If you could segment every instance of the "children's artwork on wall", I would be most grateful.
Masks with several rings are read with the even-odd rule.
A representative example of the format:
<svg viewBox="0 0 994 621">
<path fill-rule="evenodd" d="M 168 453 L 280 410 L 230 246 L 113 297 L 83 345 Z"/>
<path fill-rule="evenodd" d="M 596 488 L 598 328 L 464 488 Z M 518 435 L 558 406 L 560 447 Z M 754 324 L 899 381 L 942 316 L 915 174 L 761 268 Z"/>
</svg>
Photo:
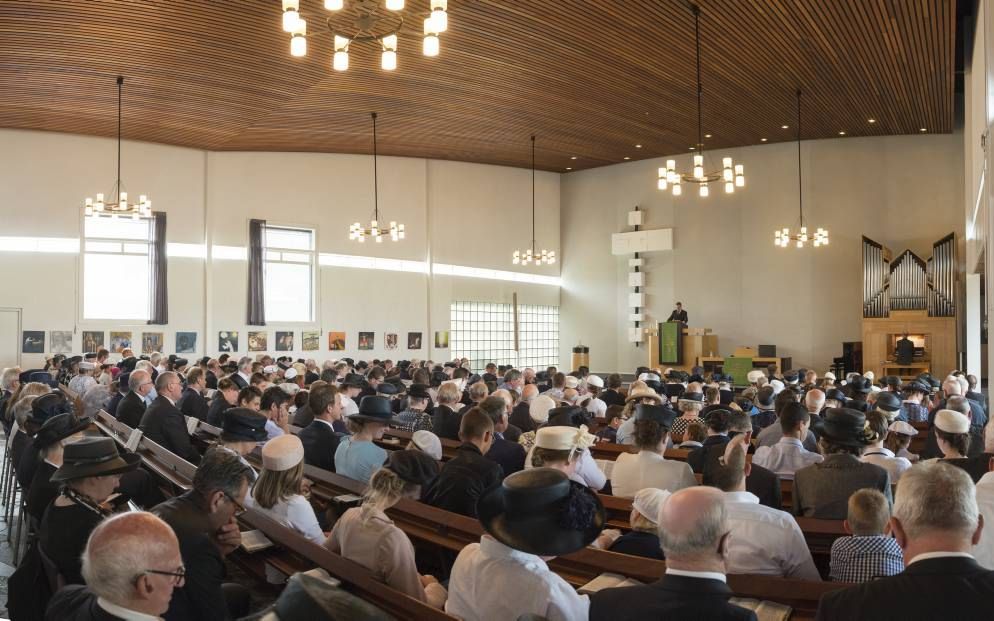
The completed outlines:
<svg viewBox="0 0 994 621">
<path fill-rule="evenodd" d="M 22 331 L 22 353 L 44 353 L 45 333 L 44 331 Z"/>
<path fill-rule="evenodd" d="M 248 351 L 255 352 L 266 351 L 268 348 L 268 332 L 262 331 L 248 331 Z"/>
<path fill-rule="evenodd" d="M 197 348 L 197 332 L 176 332 L 176 353 L 180 354 L 185 353 L 195 353 Z"/>
<path fill-rule="evenodd" d="M 223 352 L 232 353 L 238 351 L 238 331 L 220 331 L 218 334 L 218 351 Z"/>
<path fill-rule="evenodd" d="M 73 351 L 72 344 L 73 331 L 57 331 L 53 330 L 50 334 L 50 351 L 53 353 L 70 353 Z M 97 350 L 84 350 L 88 352 Z"/>
<path fill-rule="evenodd" d="M 358 350 L 370 350 L 374 349 L 375 333 L 371 332 L 359 332 L 358 341 Z"/>
<path fill-rule="evenodd" d="M 121 353 L 124 349 L 128 349 L 132 347 L 132 332 L 128 331 L 110 331 L 110 351 L 116 353 Z"/>
<path fill-rule="evenodd" d="M 345 349 L 346 341 L 346 332 L 329 332 L 328 335 L 329 351 L 342 351 Z"/>
<path fill-rule="evenodd" d="M 82 331 L 82 352 L 95 352 L 104 347 L 105 340 L 104 342 L 105 333 L 102 331 Z"/>
<path fill-rule="evenodd" d="M 418 350 L 422 349 L 422 332 L 409 332 L 407 340 L 409 350 Z"/>
<path fill-rule="evenodd" d="M 315 351 L 319 350 L 320 340 L 320 333 L 317 331 L 302 331 L 302 351 Z"/>
<path fill-rule="evenodd" d="M 276 331 L 276 351 L 294 351 L 294 331 Z"/>
<path fill-rule="evenodd" d="M 150 354 L 154 352 L 163 352 L 164 334 L 161 332 L 144 332 L 142 335 L 142 354 Z"/>
<path fill-rule="evenodd" d="M 385 337 L 384 339 L 385 345 L 385 349 L 390 350 L 394 350 L 398 348 L 398 335 L 395 333 L 385 333 Z"/>
</svg>

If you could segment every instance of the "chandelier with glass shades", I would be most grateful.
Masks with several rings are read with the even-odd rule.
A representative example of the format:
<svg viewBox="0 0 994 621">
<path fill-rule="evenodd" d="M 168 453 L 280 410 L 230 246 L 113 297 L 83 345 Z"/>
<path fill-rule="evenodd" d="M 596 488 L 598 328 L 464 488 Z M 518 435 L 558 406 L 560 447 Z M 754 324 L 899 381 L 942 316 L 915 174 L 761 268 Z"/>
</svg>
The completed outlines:
<svg viewBox="0 0 994 621">
<path fill-rule="evenodd" d="M 374 191 L 374 212 L 373 217 L 368 228 L 364 227 L 358 222 L 351 224 L 349 231 L 349 239 L 363 243 L 368 236 L 378 243 L 382 242 L 384 237 L 388 235 L 392 241 L 398 241 L 405 238 L 405 224 L 399 224 L 395 221 L 390 221 L 388 226 L 384 227 L 380 225 L 378 209 L 378 186 L 377 163 L 377 142 L 376 125 L 377 113 L 372 111 L 373 145 Z"/>
<path fill-rule="evenodd" d="M 531 135 L 531 155 L 532 163 L 531 167 L 532 185 L 532 227 L 531 244 L 525 251 L 515 250 L 512 256 L 512 264 L 517 265 L 531 265 L 533 262 L 535 265 L 554 264 L 556 260 L 556 253 L 545 249 L 537 250 L 535 234 L 535 135 Z"/>
<path fill-rule="evenodd" d="M 801 151 L 801 91 L 797 90 L 797 155 L 798 177 L 799 213 L 799 229 L 793 234 L 788 226 L 775 231 L 775 246 L 786 248 L 793 243 L 798 248 L 802 248 L 810 241 L 817 247 L 829 244 L 829 232 L 819 226 L 810 237 L 804 220 Z"/>
<path fill-rule="evenodd" d="M 117 118 L 117 177 L 109 195 L 109 201 L 105 201 L 105 194 L 97 193 L 95 198 L 86 197 L 84 205 L 84 216 L 93 217 L 108 216 L 113 219 L 120 217 L 129 217 L 136 220 L 145 217 L 151 217 L 151 202 L 146 195 L 140 195 L 137 203 L 129 202 L 128 194 L 121 180 L 121 151 L 122 129 L 122 94 L 124 79 L 121 75 L 117 79 L 118 95 Z"/>
<path fill-rule="evenodd" d="M 376 0 L 349 0 L 346 8 L 346 0 L 324 0 L 324 8 L 332 14 L 326 18 L 326 25 L 333 38 L 334 53 L 332 59 L 332 68 L 337 71 L 346 71 L 349 66 L 349 51 L 353 43 L 378 43 L 381 49 L 381 69 L 391 71 L 397 68 L 398 34 L 404 25 L 405 0 L 387 0 L 383 3 Z M 446 31 L 448 26 L 447 0 L 430 0 L 430 11 L 423 21 L 422 54 L 431 57 L 438 56 L 440 51 L 440 34 Z M 301 57 L 307 54 L 307 22 L 300 14 L 300 0 L 282 0 L 282 29 L 291 35 L 290 52 L 292 56 Z"/>
<path fill-rule="evenodd" d="M 705 171 L 705 164 L 702 107 L 701 50 L 699 21 L 701 12 L 697 5 L 691 5 L 695 23 L 697 95 L 698 139 L 696 147 L 697 152 L 693 157 L 693 167 L 691 175 L 676 171 L 676 161 L 672 159 L 666 160 L 666 166 L 658 168 L 658 179 L 657 186 L 659 190 L 671 189 L 672 196 L 680 196 L 682 192 L 682 183 L 697 184 L 700 198 L 709 196 L 709 184 L 723 181 L 725 193 L 734 193 L 736 187 L 745 187 L 744 165 L 734 164 L 731 157 L 722 157 L 722 169 L 718 171 Z"/>
</svg>

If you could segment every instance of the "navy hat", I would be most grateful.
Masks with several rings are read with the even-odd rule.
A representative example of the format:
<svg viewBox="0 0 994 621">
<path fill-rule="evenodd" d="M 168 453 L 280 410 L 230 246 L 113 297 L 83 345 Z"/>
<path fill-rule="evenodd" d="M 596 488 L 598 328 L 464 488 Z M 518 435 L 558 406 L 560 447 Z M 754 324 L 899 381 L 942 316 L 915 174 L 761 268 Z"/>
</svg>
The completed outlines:
<svg viewBox="0 0 994 621">
<path fill-rule="evenodd" d="M 394 472 L 400 478 L 406 482 L 419 485 L 424 487 L 438 476 L 439 470 L 438 462 L 421 450 L 392 450 L 384 467 Z"/>
<path fill-rule="evenodd" d="M 703 393 L 697 392 L 685 392 L 680 395 L 679 400 L 682 401 L 686 401 L 702 403 L 704 401 L 704 397 Z"/>
<path fill-rule="evenodd" d="M 32 403 L 29 420 L 37 424 L 42 425 L 49 419 L 57 415 L 72 412 L 72 404 L 68 401 L 63 393 L 57 391 L 37 397 Z"/>
<path fill-rule="evenodd" d="M 42 426 L 35 436 L 33 444 L 34 448 L 40 450 L 45 449 L 64 439 L 86 430 L 90 424 L 90 419 L 77 420 L 71 413 L 62 413 L 49 418 Z"/>
<path fill-rule="evenodd" d="M 377 386 L 376 391 L 377 395 L 392 396 L 397 394 L 400 392 L 395 384 L 387 381 L 383 381 Z"/>
<path fill-rule="evenodd" d="M 540 371 L 536 373 L 535 377 L 537 381 L 548 381 L 549 379 L 549 375 L 547 371 Z"/>
<path fill-rule="evenodd" d="M 265 427 L 268 418 L 249 408 L 235 407 L 224 411 L 221 437 L 221 441 L 240 442 L 260 442 L 266 440 L 267 434 Z"/>
<path fill-rule="evenodd" d="M 393 414 L 390 402 L 387 398 L 376 396 L 365 396 L 360 401 L 358 413 L 351 415 L 349 418 L 365 422 L 372 422 L 386 424 L 393 422 Z"/>
<path fill-rule="evenodd" d="M 893 375 L 889 375 L 882 378 L 882 385 L 894 387 L 900 389 L 902 383 L 900 377 Z"/>
<path fill-rule="evenodd" d="M 172 364 L 176 367 L 181 367 L 185 366 L 189 364 L 188 360 L 184 358 L 177 358 L 172 358 Z"/>
<path fill-rule="evenodd" d="M 837 388 L 831 388 L 826 391 L 826 399 L 831 399 L 837 401 L 841 404 L 845 404 L 848 400 L 844 392 Z"/>
<path fill-rule="evenodd" d="M 864 394 L 872 391 L 870 379 L 862 377 L 856 377 L 848 385 L 853 392 L 863 393 Z"/>
<path fill-rule="evenodd" d="M 83 355 L 83 359 L 88 361 L 89 360 L 94 360 L 97 358 L 97 354 L 94 352 L 88 352 Z"/>
<path fill-rule="evenodd" d="M 655 391 L 655 392 L 660 393 L 662 389 L 662 385 L 660 381 L 656 380 L 643 380 L 647 387 Z"/>
<path fill-rule="evenodd" d="M 698 374 L 693 374 L 688 378 L 689 382 L 705 383 L 705 379 L 702 375 Z"/>
<path fill-rule="evenodd" d="M 883 391 L 877 394 L 876 403 L 876 408 L 889 413 L 895 413 L 900 410 L 902 403 L 900 398 L 896 393 Z"/>
<path fill-rule="evenodd" d="M 667 430 L 671 427 L 673 422 L 678 416 L 676 412 L 670 408 L 662 405 L 658 405 L 638 404 L 635 409 L 635 420 L 651 420 L 658 423 Z"/>
<path fill-rule="evenodd" d="M 799 376 L 797 372 L 792 371 L 788 371 L 783 377 L 786 383 L 791 383 L 791 384 L 795 383 L 799 381 Z"/>
<path fill-rule="evenodd" d="M 923 394 L 928 394 L 931 392 L 930 387 L 923 382 L 916 379 L 904 385 L 903 389 L 907 393 L 919 392 Z"/>
<path fill-rule="evenodd" d="M 432 386 L 439 386 L 443 383 L 448 380 L 447 374 L 443 371 L 435 371 L 431 376 L 431 380 Z"/>
</svg>

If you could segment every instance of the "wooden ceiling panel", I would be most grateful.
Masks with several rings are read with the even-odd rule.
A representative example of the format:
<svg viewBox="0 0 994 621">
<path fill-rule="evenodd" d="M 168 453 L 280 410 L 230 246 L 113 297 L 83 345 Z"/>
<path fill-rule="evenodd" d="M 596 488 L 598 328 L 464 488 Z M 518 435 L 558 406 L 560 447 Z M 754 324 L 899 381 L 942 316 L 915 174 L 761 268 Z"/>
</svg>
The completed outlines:
<svg viewBox="0 0 994 621">
<path fill-rule="evenodd" d="M 347 73 L 331 71 L 331 36 L 318 27 L 327 14 L 320 0 L 302 0 L 302 12 L 309 21 L 308 56 L 301 59 L 290 57 L 288 36 L 280 30 L 280 0 L 205 1 L 201 0 L 4 0 L 0 8 L 0 126 L 114 136 L 116 116 L 114 76 L 126 76 L 124 122 L 126 138 L 216 150 L 268 150 L 370 153 L 369 111 L 379 111 L 380 153 L 521 166 L 529 165 L 529 134 L 538 134 L 538 167 L 548 170 L 578 169 L 687 151 L 696 141 L 693 18 L 682 0 L 449 0 L 449 25 L 439 58 L 420 55 L 420 16 L 427 12 L 428 0 L 407 0 L 408 29 L 401 33 L 396 72 L 380 71 L 378 49 L 354 44 Z M 805 138 L 878 135 L 952 131 L 956 1 L 952 0 L 700 0 L 703 60 L 704 116 L 707 149 L 793 140 L 794 92 L 800 86 L 805 92 Z"/>
</svg>

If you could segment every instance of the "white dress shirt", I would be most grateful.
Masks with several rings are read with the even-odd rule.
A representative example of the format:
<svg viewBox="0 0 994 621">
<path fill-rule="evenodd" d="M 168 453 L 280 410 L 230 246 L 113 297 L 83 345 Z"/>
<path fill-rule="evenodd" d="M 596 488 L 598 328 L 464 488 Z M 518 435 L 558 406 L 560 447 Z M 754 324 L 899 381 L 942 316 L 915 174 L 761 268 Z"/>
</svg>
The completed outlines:
<svg viewBox="0 0 994 621">
<path fill-rule="evenodd" d="M 595 397 L 590 399 L 586 406 L 587 411 L 597 418 L 602 418 L 606 417 L 607 406 L 605 402 L 598 398 Z"/>
<path fill-rule="evenodd" d="M 976 496 L 979 512 L 983 516 L 985 527 L 984 532 L 978 545 L 973 547 L 973 554 L 979 564 L 989 570 L 994 570 L 994 537 L 987 529 L 994 529 L 994 472 L 988 472 L 976 483 Z"/>
<path fill-rule="evenodd" d="M 778 443 L 771 447 L 761 447 L 756 450 L 752 462 L 774 472 L 783 479 L 793 480 L 796 471 L 807 466 L 824 461 L 823 456 L 805 449 L 800 440 L 792 437 L 782 437 Z"/>
<path fill-rule="evenodd" d="M 356 414 L 358 414 L 359 410 L 357 405 L 354 400 L 343 393 L 339 393 L 341 399 L 343 418 Z"/>
<path fill-rule="evenodd" d="M 125 608 L 111 602 L 101 597 L 97 597 L 97 606 L 106 612 L 125 621 L 159 621 L 162 618 Z"/>
<path fill-rule="evenodd" d="M 273 507 L 268 509 L 258 505 L 251 493 L 246 495 L 245 506 L 257 509 L 274 520 L 296 531 L 315 543 L 323 544 L 326 538 L 319 524 L 313 509 L 309 502 L 301 494 L 295 494 L 286 500 L 277 502 Z"/>
<path fill-rule="evenodd" d="M 534 614 L 552 621 L 572 621 L 588 619 L 589 597 L 579 594 L 563 578 L 552 572 L 540 557 L 515 550 L 499 542 L 488 535 L 484 535 L 480 542 L 465 546 L 458 556 L 452 569 L 448 586 L 449 590 L 445 611 L 466 621 L 514 620 L 525 614 Z"/>
<path fill-rule="evenodd" d="M 634 445 L 635 416 L 633 415 L 622 423 L 616 431 L 616 443 L 621 444 L 630 445 Z"/>
<path fill-rule="evenodd" d="M 760 504 L 757 496 L 747 491 L 725 492 L 725 500 L 730 536 L 728 540 L 727 573 L 736 574 L 764 575 L 817 581 L 821 580 L 802 532 L 795 519 L 789 513 Z"/>
<path fill-rule="evenodd" d="M 265 426 L 265 430 L 267 433 L 267 441 L 284 434 L 284 432 L 272 419 L 267 419 Z"/>
<path fill-rule="evenodd" d="M 612 471 L 612 492 L 615 496 L 633 498 L 638 491 L 645 488 L 655 488 L 675 492 L 681 489 L 697 485 L 692 469 L 686 462 L 666 459 L 656 452 L 643 450 L 636 454 L 619 454 Z"/>
<path fill-rule="evenodd" d="M 912 466 L 911 462 L 905 457 L 896 457 L 894 453 L 887 448 L 879 447 L 869 447 L 863 454 L 860 459 L 861 461 L 877 465 L 887 470 L 890 475 L 891 483 L 896 484 L 903 473 Z"/>
</svg>

